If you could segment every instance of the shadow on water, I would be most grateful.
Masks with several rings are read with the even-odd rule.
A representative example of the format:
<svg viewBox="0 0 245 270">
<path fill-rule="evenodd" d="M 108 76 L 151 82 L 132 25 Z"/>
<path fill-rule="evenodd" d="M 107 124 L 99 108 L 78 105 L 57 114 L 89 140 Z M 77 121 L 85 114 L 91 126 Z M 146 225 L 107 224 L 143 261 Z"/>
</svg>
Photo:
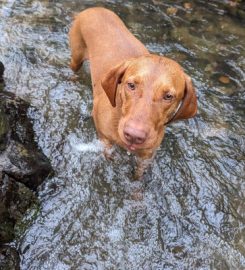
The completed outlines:
<svg viewBox="0 0 245 270">
<path fill-rule="evenodd" d="M 229 14 L 222 1 L 174 1 L 43 1 L 26 1 L 2 0 L 0 10 L 0 59 L 6 66 L 5 80 L 6 89 L 29 101 L 37 109 L 29 111 L 36 133 L 36 139 L 40 147 L 49 158 L 57 175 L 42 185 L 39 191 L 41 206 L 40 215 L 16 242 L 20 252 L 22 269 L 195 269 L 245 269 L 245 166 L 244 162 L 245 114 L 244 79 L 245 53 L 244 46 L 245 34 L 242 22 Z M 89 76 L 82 74 L 78 82 L 70 80 L 73 75 L 68 66 L 70 54 L 68 47 L 67 33 L 74 13 L 94 5 L 108 7 L 120 15 L 134 34 L 154 53 L 165 55 L 179 62 L 193 79 L 199 95 L 199 112 L 196 118 L 169 126 L 164 140 L 145 183 L 132 182 L 132 164 L 135 160 L 120 148 L 116 150 L 114 163 L 106 161 L 102 154 L 102 148 L 98 141 L 91 117 L 92 98 Z M 132 195 L 141 189 L 142 199 L 136 201 Z"/>
</svg>

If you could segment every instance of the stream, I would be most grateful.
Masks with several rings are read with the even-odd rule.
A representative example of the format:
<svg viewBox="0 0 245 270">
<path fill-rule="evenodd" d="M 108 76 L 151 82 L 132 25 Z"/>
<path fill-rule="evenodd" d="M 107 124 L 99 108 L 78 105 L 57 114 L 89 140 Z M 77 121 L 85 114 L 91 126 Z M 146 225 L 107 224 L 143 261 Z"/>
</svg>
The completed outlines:
<svg viewBox="0 0 245 270">
<path fill-rule="evenodd" d="M 213 1 L 194 0 L 190 1 L 152 0 L 135 1 L 109 0 L 105 1 L 73 0 L 0 0 L 0 60 L 5 64 L 5 90 L 12 92 L 32 105 L 28 115 L 34 124 L 35 138 L 40 148 L 49 159 L 55 172 L 54 176 L 46 180 L 38 189 L 38 198 L 40 202 L 39 214 L 34 219 L 32 210 L 27 212 L 25 219 L 32 220 L 23 233 L 13 243 L 19 250 L 22 270 L 69 270 L 167 270 L 198 269 L 245 270 L 245 72 L 245 26 L 243 21 L 229 13 L 224 6 L 230 1 Z M 165 138 L 144 181 L 132 181 L 133 175 L 134 156 L 116 146 L 114 161 L 107 161 L 103 155 L 103 148 L 98 139 L 91 115 L 92 97 L 90 75 L 82 70 L 76 80 L 69 67 L 70 53 L 68 42 L 68 33 L 74 14 L 91 6 L 104 6 L 116 12 L 135 36 L 142 41 L 151 52 L 169 57 L 180 63 L 192 78 L 198 95 L 198 113 L 195 118 L 174 123 L 168 126 Z"/>
</svg>

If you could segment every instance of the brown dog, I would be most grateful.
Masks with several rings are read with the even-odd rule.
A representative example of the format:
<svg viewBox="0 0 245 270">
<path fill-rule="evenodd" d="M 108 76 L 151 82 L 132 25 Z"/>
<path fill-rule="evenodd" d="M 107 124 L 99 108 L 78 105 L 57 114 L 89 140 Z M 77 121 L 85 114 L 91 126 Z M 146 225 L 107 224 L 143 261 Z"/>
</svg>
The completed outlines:
<svg viewBox="0 0 245 270">
<path fill-rule="evenodd" d="M 92 79 L 94 101 L 93 106 L 93 117 L 99 137 L 105 144 L 107 153 L 111 146 L 115 143 L 136 154 L 138 158 L 138 167 L 136 173 L 137 178 L 141 177 L 161 142 L 163 138 L 166 124 L 173 121 L 192 117 L 196 114 L 197 108 L 196 94 L 190 79 L 176 62 L 167 58 L 150 54 L 143 44 L 132 35 L 117 15 L 105 8 L 91 8 L 79 13 L 74 21 L 69 33 L 72 58 L 70 66 L 73 71 L 78 71 L 84 60 L 89 59 Z"/>
</svg>

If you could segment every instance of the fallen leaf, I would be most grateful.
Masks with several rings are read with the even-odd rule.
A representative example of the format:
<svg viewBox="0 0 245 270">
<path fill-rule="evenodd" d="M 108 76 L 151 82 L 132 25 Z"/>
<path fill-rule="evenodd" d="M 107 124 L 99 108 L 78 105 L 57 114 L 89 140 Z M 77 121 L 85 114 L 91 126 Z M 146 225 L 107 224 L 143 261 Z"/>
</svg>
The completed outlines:
<svg viewBox="0 0 245 270">
<path fill-rule="evenodd" d="M 192 9 L 192 4 L 188 2 L 187 2 L 185 3 L 184 4 L 184 8 L 187 9 Z"/>
<path fill-rule="evenodd" d="M 176 14 L 178 10 L 178 9 L 174 7 L 170 7 L 168 8 L 167 9 L 167 14 L 170 15 L 176 15 Z"/>
<path fill-rule="evenodd" d="M 226 84 L 230 83 L 230 78 L 226 76 L 221 76 L 220 75 L 219 80 L 221 83 Z"/>
<path fill-rule="evenodd" d="M 229 1 L 229 5 L 232 7 L 234 7 L 238 6 L 238 2 L 236 1 Z"/>
</svg>

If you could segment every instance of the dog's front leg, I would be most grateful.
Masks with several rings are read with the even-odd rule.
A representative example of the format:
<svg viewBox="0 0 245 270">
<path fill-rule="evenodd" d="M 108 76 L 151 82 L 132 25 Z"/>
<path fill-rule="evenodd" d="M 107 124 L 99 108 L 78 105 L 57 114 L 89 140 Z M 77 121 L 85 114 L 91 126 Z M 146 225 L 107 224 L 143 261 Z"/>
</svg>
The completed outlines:
<svg viewBox="0 0 245 270">
<path fill-rule="evenodd" d="M 112 156 L 114 148 L 113 145 L 108 139 L 100 137 L 100 139 L 102 143 L 104 146 L 103 155 L 104 153 L 105 158 L 109 160 L 113 160 L 113 154 Z"/>
<path fill-rule="evenodd" d="M 137 166 L 135 171 L 134 178 L 136 180 L 141 180 L 144 174 L 147 170 L 152 162 L 153 158 L 154 160 L 155 152 L 151 152 L 149 153 L 143 153 L 139 155 L 138 154 L 136 158 Z"/>
</svg>

